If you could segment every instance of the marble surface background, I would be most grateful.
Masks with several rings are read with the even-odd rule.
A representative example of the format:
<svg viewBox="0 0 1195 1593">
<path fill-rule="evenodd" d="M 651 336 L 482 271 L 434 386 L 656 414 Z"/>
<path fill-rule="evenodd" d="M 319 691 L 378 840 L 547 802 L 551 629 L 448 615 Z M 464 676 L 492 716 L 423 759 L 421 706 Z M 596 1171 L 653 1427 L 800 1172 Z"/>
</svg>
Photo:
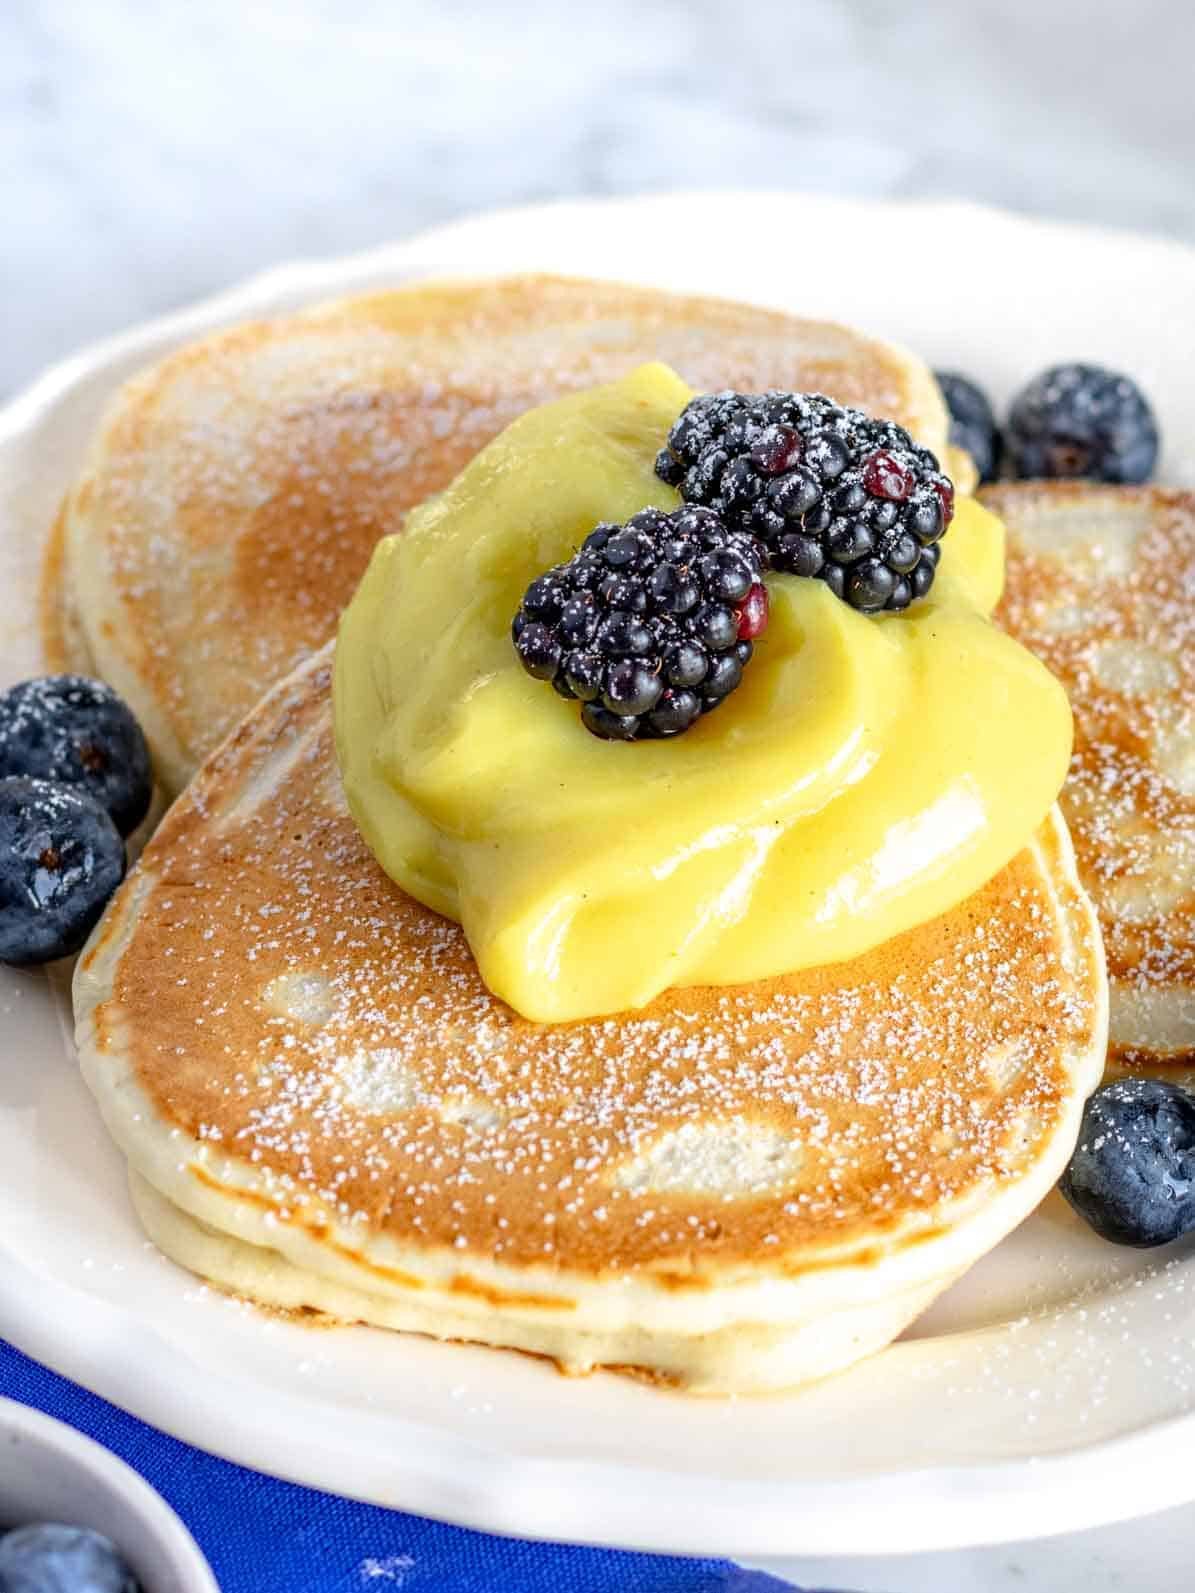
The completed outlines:
<svg viewBox="0 0 1195 1593">
<path fill-rule="evenodd" d="M 964 196 L 1038 213 L 1195 236 L 1195 123 L 1190 94 L 1195 8 L 1185 0 L 751 0 L 434 0 L 0 0 L 0 396 L 82 342 L 193 298 L 262 266 L 296 256 L 348 252 L 476 209 L 567 194 L 745 186 L 896 196 Z"/>
<path fill-rule="evenodd" d="M 348 252 L 482 208 L 566 195 L 741 186 L 888 196 L 962 196 L 1044 215 L 1154 230 L 1195 241 L 1195 121 L 1189 84 L 1195 51 L 1195 8 L 1186 0 L 923 0 L 915 5 L 876 0 L 608 0 L 599 5 L 518 0 L 80 0 L 0 0 L 0 399 L 81 343 L 182 303 L 284 258 Z M 1039 1544 L 902 1560 L 795 1563 L 783 1569 L 803 1583 L 886 1593 L 1102 1593 L 1131 1588 L 1188 1593 L 1195 1507 L 1141 1523 Z"/>
</svg>

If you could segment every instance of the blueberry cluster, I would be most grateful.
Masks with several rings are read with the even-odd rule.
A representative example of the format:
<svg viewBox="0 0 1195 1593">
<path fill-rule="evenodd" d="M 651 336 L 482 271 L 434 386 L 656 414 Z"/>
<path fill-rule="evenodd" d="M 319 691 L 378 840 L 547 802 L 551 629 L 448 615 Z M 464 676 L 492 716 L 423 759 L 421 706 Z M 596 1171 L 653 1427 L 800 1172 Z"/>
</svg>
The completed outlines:
<svg viewBox="0 0 1195 1593">
<path fill-rule="evenodd" d="M 1073 364 L 1049 368 L 1020 392 L 1010 409 L 1007 433 L 1008 449 L 1017 474 L 1023 477 L 1086 478 L 1112 483 L 1137 483 L 1150 479 L 1159 449 L 1159 433 L 1152 410 L 1135 384 L 1124 375 L 1091 365 Z"/>
<path fill-rule="evenodd" d="M 143 734 L 128 707 L 107 685 L 84 677 L 63 674 L 22 682 L 0 695 L 0 962 L 23 967 L 71 955 L 80 948 L 125 872 L 124 838 L 147 814 L 152 794 L 150 756 Z"/>
<path fill-rule="evenodd" d="M 516 650 L 528 674 L 551 683 L 561 696 L 582 701 L 582 721 L 595 736 L 626 741 L 675 736 L 718 707 L 737 686 L 767 619 L 767 594 L 762 582 L 764 559 L 753 536 L 729 529 L 712 509 L 694 506 L 668 512 L 645 508 L 623 524 L 599 523 L 573 558 L 535 579 L 527 589 L 511 628 Z"/>
<path fill-rule="evenodd" d="M 79 675 L 63 674 L 30 679 L 14 685 L 0 696 L 0 775 L 21 774 L 66 784 L 95 799 L 110 815 L 122 835 L 127 835 L 146 817 L 152 793 L 150 756 L 144 735 L 130 709 L 112 688 L 100 681 Z"/>
<path fill-rule="evenodd" d="M 1153 410 L 1137 384 L 1121 373 L 1087 363 L 1067 363 L 1042 371 L 1013 398 L 1006 429 L 1002 434 L 989 399 L 971 379 L 954 372 L 935 372 L 951 418 L 951 441 L 971 454 L 981 482 L 996 480 L 1004 457 L 1013 476 L 1023 479 L 1082 479 L 1124 484 L 1148 482 L 1154 470 L 1159 450 L 1159 430 Z"/>
<path fill-rule="evenodd" d="M 954 490 L 935 457 L 895 422 L 874 419 L 823 396 L 775 392 L 757 396 L 726 392 L 696 398 L 681 412 L 656 463 L 656 473 L 688 502 L 713 508 L 730 527 L 759 537 L 775 569 L 820 579 L 852 607 L 864 612 L 901 611 L 931 589 L 939 556 L 939 542 L 954 513 Z"/>
</svg>

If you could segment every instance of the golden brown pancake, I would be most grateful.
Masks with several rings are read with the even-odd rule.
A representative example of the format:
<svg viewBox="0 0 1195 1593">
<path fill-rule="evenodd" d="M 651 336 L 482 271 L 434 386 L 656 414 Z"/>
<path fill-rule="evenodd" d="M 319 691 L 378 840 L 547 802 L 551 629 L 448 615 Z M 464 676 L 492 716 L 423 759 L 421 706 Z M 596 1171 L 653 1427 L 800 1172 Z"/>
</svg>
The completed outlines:
<svg viewBox="0 0 1195 1593">
<path fill-rule="evenodd" d="M 1075 759 L 1060 801 L 1076 847 L 1080 874 L 1100 913 L 1111 981 L 1110 1063 L 1119 1065 L 1195 1064 L 1195 495 L 1183 491 L 1064 483 L 1028 483 L 986 489 L 981 498 L 1006 521 L 1009 535 L 1006 592 L 997 618 L 1050 667 L 1066 686 L 1076 721 Z"/>
<path fill-rule="evenodd" d="M 945 446 L 945 411 L 930 372 L 911 355 L 843 328 L 742 305 L 605 283 L 518 276 L 488 281 L 435 283 L 378 294 L 220 333 L 174 353 L 121 389 L 110 406 L 64 511 L 64 552 L 52 540 L 44 606 L 47 651 L 55 661 L 84 661 L 121 690 L 143 721 L 163 784 L 176 791 L 267 687 L 329 639 L 379 537 L 394 530 L 407 509 L 444 486 L 473 454 L 522 411 L 560 394 L 617 378 L 645 360 L 662 359 L 698 389 L 815 389 L 902 422 L 939 453 Z"/>
<path fill-rule="evenodd" d="M 65 577 L 66 537 L 65 504 L 53 524 L 43 557 L 38 601 L 43 652 L 47 667 L 54 672 L 94 673 L 94 666 L 84 644 L 81 627 Z"/>
<path fill-rule="evenodd" d="M 639 1012 L 567 1025 L 535 1025 L 504 1006 L 484 987 L 459 927 L 404 896 L 377 866 L 348 815 L 335 768 L 326 653 L 279 685 L 206 765 L 172 809 L 94 935 L 76 974 L 77 1039 L 86 1076 L 131 1167 L 138 1210 L 160 1246 L 216 1281 L 267 1303 L 549 1354 L 574 1370 L 616 1365 L 717 1392 L 788 1387 L 836 1369 L 889 1342 L 936 1294 L 1034 1208 L 1062 1170 L 1102 1063 L 1106 1024 L 1103 964 L 1093 913 L 1075 878 L 1065 827 L 1053 816 L 1030 847 L 962 906 L 850 963 L 744 987 L 674 990 Z"/>
</svg>

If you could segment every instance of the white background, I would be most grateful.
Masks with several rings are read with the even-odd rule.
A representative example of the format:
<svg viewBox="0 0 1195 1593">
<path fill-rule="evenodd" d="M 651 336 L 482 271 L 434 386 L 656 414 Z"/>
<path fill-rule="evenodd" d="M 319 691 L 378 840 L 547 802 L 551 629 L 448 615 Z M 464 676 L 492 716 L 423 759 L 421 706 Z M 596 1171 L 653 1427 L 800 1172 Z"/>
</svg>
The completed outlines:
<svg viewBox="0 0 1195 1593">
<path fill-rule="evenodd" d="M 1099 0 L 936 0 L 913 6 L 878 0 L 753 0 L 753 4 L 640 0 L 413 4 L 406 0 L 193 0 L 0 0 L 0 397 L 79 343 L 216 288 L 255 268 L 298 255 L 334 254 L 395 237 L 478 208 L 562 195 L 733 186 L 897 196 L 967 196 L 1039 214 L 1141 227 L 1195 240 L 1195 120 L 1189 85 L 1195 59 L 1195 8 L 1181 0 L 1112 5 Z M 977 1593 L 981 1590 L 1187 1593 L 1195 1509 L 1054 1542 L 922 1559 L 797 1564 L 784 1569 L 806 1584 L 882 1593 Z M 884 237 L 876 232 L 876 271 L 884 270 Z M 742 241 L 743 248 L 768 249 L 767 236 Z M 701 249 L 696 236 L 677 239 L 677 249 Z"/>
</svg>

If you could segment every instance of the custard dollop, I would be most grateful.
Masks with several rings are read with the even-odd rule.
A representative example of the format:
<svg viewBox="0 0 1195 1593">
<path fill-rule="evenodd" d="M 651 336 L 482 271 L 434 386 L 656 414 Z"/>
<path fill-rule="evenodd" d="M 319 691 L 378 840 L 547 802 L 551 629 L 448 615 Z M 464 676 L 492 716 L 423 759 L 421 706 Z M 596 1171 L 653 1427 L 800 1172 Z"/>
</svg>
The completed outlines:
<svg viewBox="0 0 1195 1593">
<path fill-rule="evenodd" d="M 522 671 L 509 628 L 529 581 L 573 554 L 595 523 L 680 501 L 654 474 L 655 453 L 692 393 L 666 366 L 646 365 L 617 383 L 552 402 L 521 417 L 475 458 L 446 490 L 412 512 L 400 533 L 380 542 L 340 628 L 333 678 L 337 751 L 348 803 L 364 838 L 386 872 L 409 894 L 462 925 L 487 986 L 527 1018 L 560 1023 L 642 1006 L 668 987 L 741 983 L 850 958 L 958 904 L 996 873 L 1030 838 L 1060 791 L 1071 752 L 1071 715 L 1062 687 L 1030 653 L 988 621 L 1003 580 L 1002 523 L 971 500 L 960 500 L 931 593 L 903 615 L 864 617 L 817 580 L 770 576 L 771 620 L 739 687 L 717 713 L 669 742 L 607 743 L 585 732 L 576 705 Z"/>
</svg>

